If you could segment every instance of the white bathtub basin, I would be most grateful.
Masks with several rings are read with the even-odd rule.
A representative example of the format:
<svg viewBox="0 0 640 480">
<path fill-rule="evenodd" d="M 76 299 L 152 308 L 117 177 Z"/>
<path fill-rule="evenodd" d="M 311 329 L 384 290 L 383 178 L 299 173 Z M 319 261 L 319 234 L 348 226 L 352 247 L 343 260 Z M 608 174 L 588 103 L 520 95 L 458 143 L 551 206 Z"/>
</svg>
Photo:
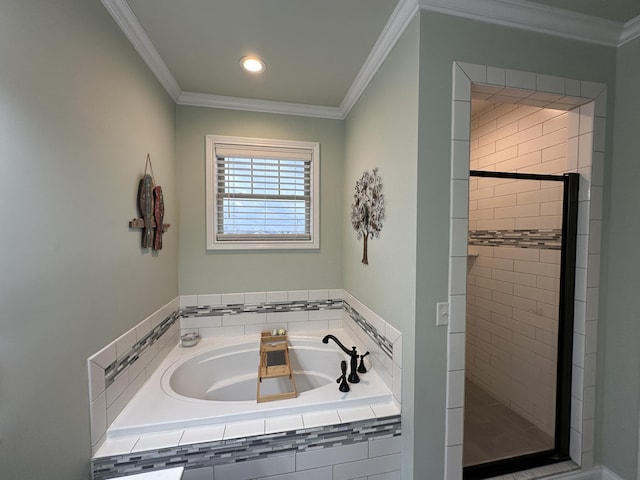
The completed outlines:
<svg viewBox="0 0 640 480">
<path fill-rule="evenodd" d="M 178 362 L 168 369 L 162 377 L 162 389 L 170 394 L 196 399 L 215 401 L 256 401 L 256 379 L 259 360 L 257 341 L 245 348 L 225 348 L 209 350 L 194 356 L 182 362 Z M 297 339 L 289 350 L 290 359 L 295 378 L 297 390 L 300 394 L 335 383 L 340 373 L 340 362 L 346 358 L 344 353 L 326 345 Z M 290 390 L 290 382 L 288 378 L 263 380 L 262 390 L 264 394 L 277 393 Z"/>
</svg>

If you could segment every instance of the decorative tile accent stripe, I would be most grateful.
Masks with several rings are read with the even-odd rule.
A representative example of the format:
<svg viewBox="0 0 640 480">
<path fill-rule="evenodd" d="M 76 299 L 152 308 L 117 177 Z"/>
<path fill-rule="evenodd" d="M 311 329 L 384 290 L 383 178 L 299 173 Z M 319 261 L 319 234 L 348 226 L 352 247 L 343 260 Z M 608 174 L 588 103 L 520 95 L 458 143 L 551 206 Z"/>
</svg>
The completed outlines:
<svg viewBox="0 0 640 480">
<path fill-rule="evenodd" d="M 342 308 L 342 299 L 325 299 L 327 300 L 309 301 L 305 300 L 297 301 L 279 302 L 252 304 L 236 304 L 217 306 L 189 306 L 181 308 L 181 316 L 186 317 L 217 316 L 241 314 L 246 313 L 281 313 L 299 311 L 329 310 Z"/>
<path fill-rule="evenodd" d="M 362 421 L 241 438 L 177 446 L 148 451 L 108 457 L 96 458 L 92 459 L 92 479 L 101 480 L 153 470 L 158 470 L 178 466 L 184 466 L 186 470 L 226 464 L 232 464 L 249 460 L 267 458 L 288 453 L 298 453 L 332 447 L 349 445 L 370 440 L 396 437 L 401 435 L 401 416 L 396 415 L 388 417 Z"/>
<path fill-rule="evenodd" d="M 109 365 L 105 370 L 105 388 L 110 386 L 121 373 L 122 373 L 139 358 L 142 353 L 164 335 L 180 316 L 180 311 L 177 310 L 167 317 L 158 325 L 149 332 L 140 340 L 134 344 L 126 354 Z"/>
<path fill-rule="evenodd" d="M 372 340 L 378 344 L 383 352 L 393 360 L 393 343 L 383 335 L 379 333 L 375 326 L 370 323 L 346 301 L 343 301 L 343 307 L 349 315 L 354 321 Z"/>
<path fill-rule="evenodd" d="M 124 372 L 126 368 L 135 362 L 143 352 L 163 335 L 179 317 L 220 316 L 247 313 L 266 313 L 342 309 L 342 299 L 328 299 L 328 300 L 280 302 L 253 304 L 237 304 L 217 306 L 188 306 L 175 311 L 152 330 L 142 339 L 134 344 L 128 352 L 108 366 L 105 370 L 105 387 L 110 386 L 120 374 Z"/>
<path fill-rule="evenodd" d="M 546 230 L 536 229 L 523 229 L 519 230 L 478 230 L 470 231 L 468 245 L 487 246 L 509 246 L 521 248 L 529 248 L 559 250 L 561 249 L 562 229 L 550 229 Z"/>
<path fill-rule="evenodd" d="M 108 366 L 105 370 L 105 388 L 113 384 L 117 377 L 138 359 L 143 352 L 155 342 L 181 317 L 199 317 L 232 315 L 248 313 L 279 313 L 301 311 L 335 310 L 344 308 L 352 319 L 359 325 L 362 330 L 380 346 L 383 352 L 393 359 L 393 343 L 383 335 L 350 305 L 341 299 L 327 299 L 314 301 L 303 300 L 299 301 L 279 302 L 252 304 L 236 304 L 216 306 L 189 306 L 176 310 L 151 331 L 142 339 L 134 344 L 128 352 Z"/>
</svg>

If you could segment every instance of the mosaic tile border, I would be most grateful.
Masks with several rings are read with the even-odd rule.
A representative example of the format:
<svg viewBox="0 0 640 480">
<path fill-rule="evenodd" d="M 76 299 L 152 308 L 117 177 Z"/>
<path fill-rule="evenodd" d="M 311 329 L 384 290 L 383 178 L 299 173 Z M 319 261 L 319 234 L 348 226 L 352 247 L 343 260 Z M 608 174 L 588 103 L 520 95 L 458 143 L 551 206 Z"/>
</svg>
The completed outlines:
<svg viewBox="0 0 640 480">
<path fill-rule="evenodd" d="M 468 244 L 478 246 L 508 246 L 512 247 L 557 250 L 561 250 L 562 233 L 562 229 L 521 229 L 519 230 L 474 230 L 469 232 Z"/>
<path fill-rule="evenodd" d="M 389 358 L 393 359 L 393 343 L 386 337 L 378 332 L 377 328 L 366 320 L 363 316 L 346 301 L 343 301 L 343 305 L 344 309 L 351 318 L 381 349 Z"/>
<path fill-rule="evenodd" d="M 341 424 L 282 432 L 235 439 L 192 444 L 115 456 L 92 459 L 92 479 L 97 480 L 104 480 L 121 476 L 179 466 L 184 466 L 186 470 L 226 464 L 232 464 L 250 460 L 267 458 L 288 453 L 298 453 L 333 447 L 339 447 L 372 440 L 396 437 L 401 436 L 401 419 L 400 415 Z"/>
<path fill-rule="evenodd" d="M 194 317 L 233 315 L 248 313 L 282 313 L 300 311 L 312 311 L 341 309 L 344 302 L 340 299 L 326 299 L 315 301 L 309 300 L 278 302 L 268 302 L 253 304 L 232 304 L 217 306 L 189 306 L 181 308 L 181 316 L 185 318 Z"/>
<path fill-rule="evenodd" d="M 105 368 L 105 388 L 113 384 L 117 377 L 124 372 L 130 366 L 137 361 L 140 356 L 152 345 L 161 338 L 180 317 L 180 311 L 176 310 L 145 335 L 142 339 L 138 341 L 121 357 L 117 359 Z"/>
</svg>

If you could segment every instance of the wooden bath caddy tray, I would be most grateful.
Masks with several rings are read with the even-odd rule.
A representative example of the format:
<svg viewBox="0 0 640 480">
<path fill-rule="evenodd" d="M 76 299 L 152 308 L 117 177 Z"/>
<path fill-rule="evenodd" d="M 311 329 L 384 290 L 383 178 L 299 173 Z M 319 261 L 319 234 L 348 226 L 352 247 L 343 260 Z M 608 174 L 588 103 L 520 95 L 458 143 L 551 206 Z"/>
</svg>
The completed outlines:
<svg viewBox="0 0 640 480">
<path fill-rule="evenodd" d="M 260 363 L 258 372 L 257 391 L 257 402 L 263 402 L 293 398 L 297 397 L 297 392 L 294 375 L 291 366 L 288 345 L 288 338 L 286 334 L 282 335 L 272 335 L 271 332 L 262 332 L 260 340 Z M 289 378 L 292 389 L 288 391 L 276 393 L 262 394 L 261 389 L 262 383 L 264 379 L 284 378 Z"/>
</svg>

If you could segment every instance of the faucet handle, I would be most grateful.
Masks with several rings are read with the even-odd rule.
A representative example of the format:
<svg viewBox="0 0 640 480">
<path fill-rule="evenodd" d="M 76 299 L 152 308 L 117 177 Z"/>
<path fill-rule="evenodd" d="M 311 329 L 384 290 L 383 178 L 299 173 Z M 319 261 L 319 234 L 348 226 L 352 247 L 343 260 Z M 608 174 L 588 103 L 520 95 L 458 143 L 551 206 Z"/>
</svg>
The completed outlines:
<svg viewBox="0 0 640 480">
<path fill-rule="evenodd" d="M 343 360 L 341 363 L 341 367 L 342 375 L 335 382 L 340 383 L 339 390 L 339 391 L 343 392 L 347 392 L 351 389 L 347 383 L 346 375 L 347 367 L 347 362 Z"/>
<path fill-rule="evenodd" d="M 366 373 L 367 371 L 363 361 L 364 357 L 365 357 L 371 353 L 368 350 L 365 354 L 361 355 L 360 356 L 360 362 L 359 366 L 357 370 L 360 373 Z"/>
</svg>

